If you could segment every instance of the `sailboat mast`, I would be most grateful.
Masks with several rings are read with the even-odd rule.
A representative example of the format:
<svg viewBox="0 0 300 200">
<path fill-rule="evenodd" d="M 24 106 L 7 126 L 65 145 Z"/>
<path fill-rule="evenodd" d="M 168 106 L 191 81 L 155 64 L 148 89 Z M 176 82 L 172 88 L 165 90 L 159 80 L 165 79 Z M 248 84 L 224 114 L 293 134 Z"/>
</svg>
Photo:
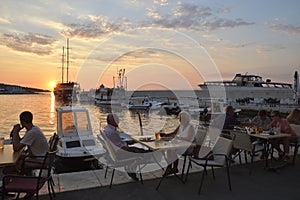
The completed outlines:
<svg viewBox="0 0 300 200">
<path fill-rule="evenodd" d="M 299 96 L 298 92 L 299 88 L 298 89 L 299 85 L 299 78 L 298 71 L 295 71 L 294 76 L 294 98 L 295 104 L 299 104 L 299 98 L 298 94 Z"/>
<path fill-rule="evenodd" d="M 69 45 L 69 38 L 67 38 L 67 77 L 66 75 L 67 79 L 67 82 L 69 82 L 68 78 L 69 76 L 69 48 L 70 50 Z"/>
<path fill-rule="evenodd" d="M 64 45 L 62 48 L 62 72 L 61 76 L 62 75 L 61 80 L 62 84 L 64 81 L 64 56 L 65 58 L 64 51 Z"/>
</svg>

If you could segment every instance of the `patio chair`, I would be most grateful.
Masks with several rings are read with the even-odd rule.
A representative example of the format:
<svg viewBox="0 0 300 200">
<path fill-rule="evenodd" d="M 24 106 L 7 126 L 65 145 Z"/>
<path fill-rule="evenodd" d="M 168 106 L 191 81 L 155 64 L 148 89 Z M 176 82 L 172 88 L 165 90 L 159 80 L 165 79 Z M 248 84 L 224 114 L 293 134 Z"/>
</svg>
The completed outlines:
<svg viewBox="0 0 300 200">
<path fill-rule="evenodd" d="M 295 165 L 296 159 L 298 153 L 298 149 L 300 145 L 300 125 L 290 124 L 291 127 L 295 132 L 297 136 L 297 140 L 293 142 L 290 142 L 290 146 L 293 147 L 294 147 L 293 159 L 292 161 L 293 165 Z"/>
<path fill-rule="evenodd" d="M 52 177 L 52 165 L 56 152 L 48 152 L 45 156 L 41 156 L 38 158 L 42 158 L 42 165 L 40 165 L 40 167 L 38 171 L 38 176 L 30 175 L 32 176 L 22 175 L 5 175 L 2 180 L 3 184 L 2 188 L 2 192 L 5 194 L 6 193 L 13 192 L 17 193 L 16 199 L 19 199 L 20 193 L 24 193 L 36 195 L 36 199 L 39 199 L 39 193 L 40 189 L 45 185 L 46 181 L 48 185 L 48 191 L 50 199 L 52 200 L 52 195 L 55 195 L 54 190 L 52 183 L 53 182 Z M 3 194 L 2 199 L 4 200 L 4 196 Z"/>
<path fill-rule="evenodd" d="M 201 181 L 200 186 L 198 192 L 198 194 L 200 194 L 204 179 L 204 176 L 207 172 L 207 167 L 211 167 L 214 180 L 215 178 L 214 171 L 214 167 L 226 167 L 228 182 L 230 192 L 231 190 L 231 183 L 229 169 L 229 159 L 230 153 L 232 146 L 233 141 L 223 137 L 218 137 L 214 146 L 213 146 L 211 154 L 204 159 L 189 157 L 189 164 L 187 172 L 186 181 L 187 181 L 188 176 L 190 168 L 192 164 L 192 163 L 203 167 L 205 169 L 202 173 Z"/>
<path fill-rule="evenodd" d="M 100 140 L 104 147 L 107 152 L 107 159 L 106 169 L 104 177 L 106 178 L 107 176 L 108 168 L 112 168 L 113 169 L 110 182 L 109 188 L 113 187 L 112 186 L 113 179 L 114 177 L 115 169 L 119 168 L 124 167 L 124 169 L 130 165 L 131 163 L 140 159 L 141 160 L 142 158 L 137 156 L 133 156 L 134 153 L 127 152 L 125 151 L 121 153 L 127 154 L 127 158 L 119 158 L 115 149 L 113 146 L 113 145 L 109 140 L 104 134 L 100 134 L 102 135 L 98 136 L 99 140 Z M 143 183 L 142 174 L 140 173 L 139 172 L 141 183 Z"/>
<path fill-rule="evenodd" d="M 198 125 L 195 125 L 195 132 L 196 132 L 194 141 L 196 146 L 194 147 L 194 151 L 192 152 L 184 152 L 182 155 L 184 159 L 183 161 L 183 165 L 181 175 L 182 181 L 183 179 L 187 158 L 189 156 L 195 156 L 195 154 L 199 154 L 201 147 L 203 144 L 207 134 L 207 127 L 203 127 Z"/>
<path fill-rule="evenodd" d="M 252 172 L 252 167 L 254 159 L 254 157 L 256 154 L 256 153 L 260 152 L 264 153 L 265 149 L 262 143 L 258 141 L 256 141 L 252 142 L 250 137 L 247 133 L 236 130 L 232 130 L 231 133 L 233 136 L 233 149 L 234 147 L 237 151 L 237 152 L 234 156 L 234 158 L 238 156 L 240 164 L 242 164 L 241 154 L 244 153 L 244 158 L 246 163 L 248 163 L 247 158 L 247 154 L 249 154 L 251 158 L 251 165 L 249 170 L 249 174 L 253 173 Z"/>
<path fill-rule="evenodd" d="M 57 146 L 59 139 L 59 135 L 58 137 L 57 133 L 55 133 L 50 137 L 49 142 L 49 148 L 50 152 L 55 151 L 57 150 Z"/>
<path fill-rule="evenodd" d="M 33 171 L 36 170 L 40 169 L 43 164 L 43 156 L 34 156 L 28 155 L 23 157 L 22 165 L 20 174 L 32 175 Z M 59 140 L 59 136 L 55 133 L 50 137 L 49 142 L 49 151 L 54 153 L 55 152 L 57 151 L 57 145 Z M 52 176 L 48 181 L 51 185 L 52 189 L 55 185 L 55 184 L 52 178 Z M 53 194 L 55 197 L 55 193 L 53 189 Z"/>
</svg>

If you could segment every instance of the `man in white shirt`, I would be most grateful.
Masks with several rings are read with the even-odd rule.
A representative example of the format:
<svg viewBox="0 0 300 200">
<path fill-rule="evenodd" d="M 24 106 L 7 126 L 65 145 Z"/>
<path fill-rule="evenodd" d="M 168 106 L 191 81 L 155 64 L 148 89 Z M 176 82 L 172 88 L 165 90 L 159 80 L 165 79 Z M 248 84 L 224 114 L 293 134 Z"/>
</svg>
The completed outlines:
<svg viewBox="0 0 300 200">
<path fill-rule="evenodd" d="M 32 113 L 28 111 L 25 111 L 20 114 L 20 124 L 18 124 L 14 125 L 14 127 L 12 131 L 12 139 L 13 147 L 14 151 L 18 151 L 22 149 L 27 145 L 28 149 L 29 155 L 36 156 L 45 156 L 45 155 L 49 150 L 49 148 L 48 143 L 46 138 L 38 126 L 33 125 L 32 120 L 33 122 L 33 117 Z M 20 137 L 19 133 L 21 129 L 22 129 L 25 128 L 26 130 L 25 134 L 23 138 Z"/>
<path fill-rule="evenodd" d="M 104 130 L 103 133 L 110 141 L 113 145 L 112 145 L 116 152 L 118 158 L 122 159 L 130 157 L 134 157 L 135 155 L 127 152 L 140 153 L 145 153 L 150 151 L 148 150 L 147 150 L 133 146 L 128 146 L 128 142 L 122 141 L 122 139 L 120 136 L 120 132 L 117 130 L 119 122 L 118 116 L 110 113 L 107 117 L 107 125 Z M 130 167 L 133 169 L 127 169 L 130 171 L 135 171 L 136 168 L 138 163 L 137 162 L 133 162 Z M 138 179 L 135 173 L 129 172 L 128 173 L 128 174 L 132 179 L 137 181 Z M 141 155 L 136 155 L 136 156 L 140 156 Z"/>
</svg>

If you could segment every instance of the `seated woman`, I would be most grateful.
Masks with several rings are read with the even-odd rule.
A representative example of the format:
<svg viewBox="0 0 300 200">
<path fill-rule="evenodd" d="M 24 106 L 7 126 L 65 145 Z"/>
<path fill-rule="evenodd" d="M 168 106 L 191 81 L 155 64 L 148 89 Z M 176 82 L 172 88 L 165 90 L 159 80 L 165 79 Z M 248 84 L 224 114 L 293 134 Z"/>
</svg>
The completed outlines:
<svg viewBox="0 0 300 200">
<path fill-rule="evenodd" d="M 279 157 L 279 158 L 283 158 L 284 160 L 288 160 L 289 158 L 289 145 L 290 141 L 292 141 L 296 140 L 297 137 L 295 133 L 291 127 L 286 119 L 280 117 L 280 112 L 278 111 L 272 111 L 271 116 L 272 118 L 272 122 L 268 125 L 267 129 L 275 128 L 275 127 L 279 126 L 280 130 L 280 134 L 281 133 L 291 134 L 291 137 L 287 137 L 280 139 L 273 139 L 270 141 L 273 147 L 278 151 Z M 280 148 L 279 144 L 283 144 L 284 148 L 283 152 Z"/>
<path fill-rule="evenodd" d="M 176 139 L 183 140 L 185 140 L 191 142 L 194 140 L 195 135 L 195 131 L 194 127 L 190 124 L 190 120 L 191 120 L 190 114 L 184 111 L 182 111 L 178 114 L 180 123 L 176 129 L 173 132 L 169 133 L 161 133 L 161 137 L 172 137 Z M 178 150 L 170 150 L 168 151 L 167 152 L 167 159 L 168 163 L 170 163 L 167 168 L 165 176 L 174 173 L 178 173 L 178 160 L 177 155 L 179 154 Z M 191 153 L 194 149 L 190 147 L 185 151 Z"/>
</svg>

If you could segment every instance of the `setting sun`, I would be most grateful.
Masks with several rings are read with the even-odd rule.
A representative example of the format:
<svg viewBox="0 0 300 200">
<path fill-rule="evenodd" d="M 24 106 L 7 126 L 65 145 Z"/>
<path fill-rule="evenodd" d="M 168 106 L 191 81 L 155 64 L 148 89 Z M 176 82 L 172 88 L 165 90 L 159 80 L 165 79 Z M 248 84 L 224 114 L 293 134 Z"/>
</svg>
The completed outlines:
<svg viewBox="0 0 300 200">
<path fill-rule="evenodd" d="M 55 81 L 51 81 L 50 84 L 51 89 L 52 89 L 56 86 L 56 82 Z"/>
</svg>

